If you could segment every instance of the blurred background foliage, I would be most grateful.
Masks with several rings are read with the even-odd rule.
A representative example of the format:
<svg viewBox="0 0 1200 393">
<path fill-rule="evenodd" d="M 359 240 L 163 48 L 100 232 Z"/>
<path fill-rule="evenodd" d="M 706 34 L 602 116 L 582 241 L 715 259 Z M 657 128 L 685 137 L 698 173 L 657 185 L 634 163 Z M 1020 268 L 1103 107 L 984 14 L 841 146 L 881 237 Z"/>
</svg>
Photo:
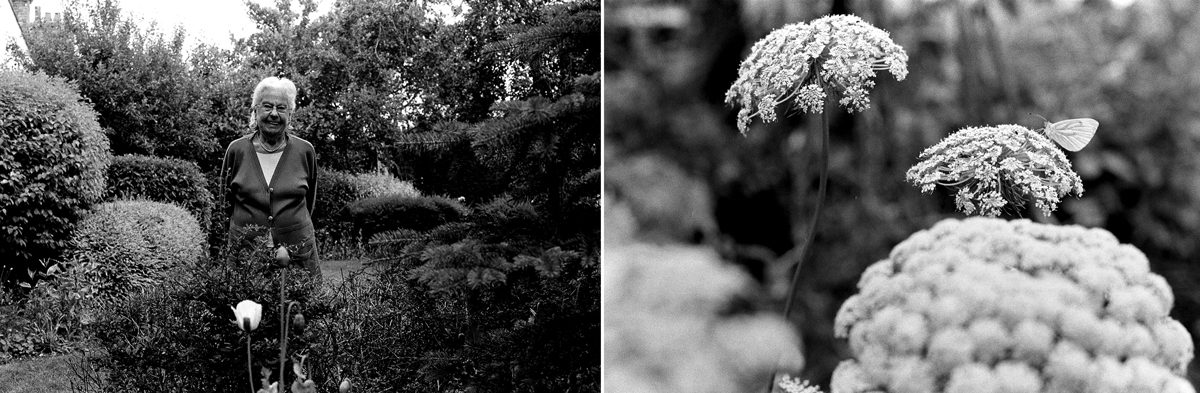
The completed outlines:
<svg viewBox="0 0 1200 393">
<path fill-rule="evenodd" d="M 826 385 L 835 363 L 850 356 L 846 343 L 834 339 L 832 320 L 841 302 L 853 293 L 860 273 L 908 235 L 955 213 L 951 197 L 941 190 L 926 196 L 903 180 L 921 150 L 964 126 L 1012 124 L 1041 128 L 1037 113 L 1052 120 L 1090 116 L 1102 124 L 1094 140 L 1083 151 L 1067 154 L 1085 183 L 1082 198 L 1069 198 L 1052 215 L 1023 215 L 1044 222 L 1102 227 L 1148 254 L 1154 271 L 1166 277 L 1177 297 L 1172 314 L 1195 335 L 1200 326 L 1200 273 L 1194 262 L 1200 255 L 1200 167 L 1200 73 L 1200 42 L 1189 38 L 1200 34 L 1200 5 L 1184 0 L 822 1 L 766 0 L 607 0 L 605 14 L 605 94 L 606 192 L 616 201 L 630 205 L 646 237 L 715 246 L 726 260 L 743 267 L 762 283 L 768 295 L 754 307 L 782 311 L 792 267 L 776 261 L 802 239 L 816 199 L 816 116 L 794 116 L 772 124 L 756 123 L 744 138 L 734 127 L 735 110 L 723 104 L 724 92 L 735 79 L 739 63 L 756 40 L 784 24 L 808 21 L 827 14 L 854 14 L 885 30 L 908 52 L 910 76 L 903 83 L 880 76 L 869 110 L 852 116 L 840 110 L 832 115 L 829 194 L 809 259 L 803 264 L 794 322 L 802 334 L 807 366 L 801 376 Z M 1193 363 L 1189 380 L 1200 381 L 1200 370 Z M 656 172 L 673 178 L 651 182 Z"/>
</svg>

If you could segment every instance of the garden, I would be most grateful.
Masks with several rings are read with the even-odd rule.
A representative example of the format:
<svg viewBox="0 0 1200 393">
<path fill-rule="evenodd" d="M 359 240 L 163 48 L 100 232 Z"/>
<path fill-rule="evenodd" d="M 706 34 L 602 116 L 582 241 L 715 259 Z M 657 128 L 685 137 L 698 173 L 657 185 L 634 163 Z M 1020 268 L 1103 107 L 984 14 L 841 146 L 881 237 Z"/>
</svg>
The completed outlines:
<svg viewBox="0 0 1200 393">
<path fill-rule="evenodd" d="M 461 1 L 459 20 L 449 21 L 432 10 L 441 2 L 341 0 L 318 16 L 314 0 L 244 3 L 258 31 L 225 49 L 208 45 L 185 46 L 186 29 L 142 28 L 112 0 L 74 2 L 60 22 L 24 30 L 28 48 L 19 67 L 0 70 L 0 355 L 0 392 L 124 392 L 147 391 L 224 392 L 569 392 L 600 390 L 600 1 Z M 286 77 L 297 86 L 289 133 L 310 143 L 316 153 L 314 226 L 321 267 L 315 276 L 291 262 L 298 250 L 275 246 L 269 237 L 230 231 L 230 207 L 221 169 L 227 146 L 251 132 L 254 84 L 268 77 Z"/>
<path fill-rule="evenodd" d="M 1200 324 L 1200 213 L 1200 40 L 1200 8 L 1193 2 L 1173 0 L 815 1 L 737 0 L 688 1 L 608 0 L 604 12 L 604 149 L 603 384 L 605 391 L 847 393 L 1196 392 L 1200 370 L 1192 360 Z"/>
</svg>

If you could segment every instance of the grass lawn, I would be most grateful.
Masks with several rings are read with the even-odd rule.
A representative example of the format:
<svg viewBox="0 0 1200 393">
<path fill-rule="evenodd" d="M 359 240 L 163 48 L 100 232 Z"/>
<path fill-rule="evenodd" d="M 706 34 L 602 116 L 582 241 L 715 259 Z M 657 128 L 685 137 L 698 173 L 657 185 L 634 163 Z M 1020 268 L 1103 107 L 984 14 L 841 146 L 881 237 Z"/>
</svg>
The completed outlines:
<svg viewBox="0 0 1200 393">
<path fill-rule="evenodd" d="M 335 287 L 342 282 L 353 273 L 363 271 L 364 267 L 361 259 L 338 260 L 322 260 L 320 264 L 321 274 L 324 281 L 331 287 Z"/>
</svg>

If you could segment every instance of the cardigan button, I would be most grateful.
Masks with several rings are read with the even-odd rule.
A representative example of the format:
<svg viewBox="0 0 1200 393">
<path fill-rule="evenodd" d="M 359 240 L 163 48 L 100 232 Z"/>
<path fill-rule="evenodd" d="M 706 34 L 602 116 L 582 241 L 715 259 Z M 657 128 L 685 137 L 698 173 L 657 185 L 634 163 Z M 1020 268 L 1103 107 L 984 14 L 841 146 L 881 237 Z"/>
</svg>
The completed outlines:
<svg viewBox="0 0 1200 393">
<path fill-rule="evenodd" d="M 269 187 L 268 190 L 269 193 L 273 193 L 273 187 Z"/>
</svg>

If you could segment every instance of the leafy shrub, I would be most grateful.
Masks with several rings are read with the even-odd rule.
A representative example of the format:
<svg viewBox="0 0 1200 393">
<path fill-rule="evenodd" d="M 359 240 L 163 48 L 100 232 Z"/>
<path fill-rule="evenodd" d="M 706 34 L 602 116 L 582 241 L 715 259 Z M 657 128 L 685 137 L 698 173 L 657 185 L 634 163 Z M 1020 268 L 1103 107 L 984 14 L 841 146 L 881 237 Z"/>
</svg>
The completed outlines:
<svg viewBox="0 0 1200 393">
<path fill-rule="evenodd" d="M 214 205 L 213 198 L 207 187 L 207 181 L 196 164 L 176 158 L 164 158 L 132 154 L 115 156 L 107 172 L 107 196 L 108 200 L 125 199 L 145 199 L 158 202 L 173 203 L 186 209 L 194 216 L 203 228 L 209 225 L 209 218 Z"/>
<path fill-rule="evenodd" d="M 357 194 L 357 199 L 388 196 L 403 196 L 416 197 L 421 196 L 420 192 L 415 188 L 411 182 L 400 180 L 390 175 L 379 173 L 365 173 L 356 175 L 353 179 L 355 190 Z"/>
<path fill-rule="evenodd" d="M 1182 376 L 1193 357 L 1193 340 L 1181 323 L 1169 316 L 1175 296 L 1164 278 L 1150 271 L 1148 259 L 1137 248 L 1119 243 L 1109 231 L 1071 226 L 1051 226 L 1023 220 L 974 219 L 945 220 L 897 245 L 888 257 L 865 270 L 859 283 L 862 292 L 848 299 L 838 313 L 835 327 L 839 337 L 848 337 L 855 359 L 843 362 L 833 374 L 832 391 L 849 392 L 887 391 L 904 392 L 1054 391 L 1059 392 L 1195 392 Z"/>
<path fill-rule="evenodd" d="M 123 305 L 102 316 L 92 329 L 100 346 L 107 352 L 107 356 L 92 361 L 98 372 L 107 374 L 108 385 L 102 390 L 113 392 L 136 391 L 229 392 L 247 390 L 246 347 L 243 334 L 231 321 L 233 317 L 231 307 L 242 300 L 253 300 L 263 305 L 263 319 L 252 335 L 255 381 L 257 389 L 260 367 L 265 366 L 277 371 L 279 327 L 279 270 L 270 267 L 272 256 L 265 237 L 254 239 L 255 247 L 240 249 L 223 260 L 203 259 L 186 265 L 179 277 L 149 291 L 130 296 Z M 300 310 L 311 323 L 316 324 L 329 312 L 316 297 L 320 282 L 298 269 L 292 269 L 286 289 L 288 300 L 300 302 Z M 311 353 L 309 346 L 314 329 L 311 325 L 306 330 L 290 336 L 289 351 Z M 305 364 L 312 367 L 327 360 L 310 355 Z"/>
<path fill-rule="evenodd" d="M 75 224 L 89 206 L 102 198 L 105 187 L 104 173 L 111 159 L 108 143 L 97 122 L 95 111 L 83 101 L 75 88 L 60 78 L 5 69 L 0 71 L 0 204 L 0 281 L 11 282 L 15 279 L 29 279 L 27 269 L 42 270 L 41 260 L 57 257 L 67 248 L 69 235 Z"/>
<path fill-rule="evenodd" d="M 367 173 L 357 175 L 341 171 L 321 169 L 318 173 L 317 211 L 313 222 L 318 230 L 323 230 L 335 240 L 354 234 L 357 229 L 347 207 L 354 202 L 368 198 L 392 196 L 418 197 L 422 194 L 410 183 L 385 174 Z"/>
<path fill-rule="evenodd" d="M 106 303 L 135 291 L 160 285 L 166 277 L 180 267 L 192 264 L 204 254 L 204 236 L 195 218 L 183 208 L 170 204 L 148 201 L 117 201 L 101 204 L 80 222 L 72 238 L 72 253 L 78 265 L 86 265 L 89 279 L 98 281 L 98 296 Z"/>
<path fill-rule="evenodd" d="M 398 229 L 427 230 L 448 222 L 457 221 L 467 214 L 467 210 L 459 201 L 439 196 L 418 197 L 397 195 L 363 199 L 350 204 L 347 208 L 348 213 L 363 237 L 368 239 L 375 234 Z"/>
<path fill-rule="evenodd" d="M 330 234 L 337 234 L 350 233 L 352 229 L 352 224 L 347 218 L 345 210 L 346 206 L 360 198 L 357 192 L 354 175 L 342 171 L 322 169 L 318 169 L 318 188 L 315 214 L 313 218 L 315 229 L 327 229 Z"/>
</svg>

